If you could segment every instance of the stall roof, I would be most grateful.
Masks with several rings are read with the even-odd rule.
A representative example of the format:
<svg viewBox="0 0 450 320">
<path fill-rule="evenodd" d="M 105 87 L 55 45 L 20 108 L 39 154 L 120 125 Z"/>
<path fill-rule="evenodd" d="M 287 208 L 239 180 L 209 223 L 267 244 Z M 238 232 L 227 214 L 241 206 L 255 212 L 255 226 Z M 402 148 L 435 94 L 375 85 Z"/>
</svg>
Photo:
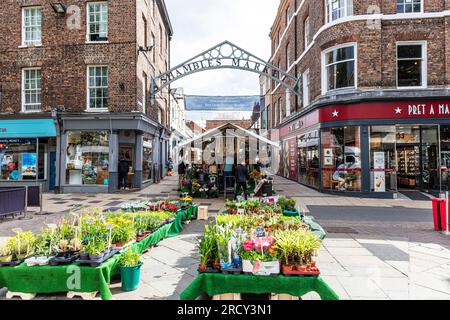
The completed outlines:
<svg viewBox="0 0 450 320">
<path fill-rule="evenodd" d="M 280 145 L 268 139 L 248 130 L 242 128 L 234 124 L 230 123 L 226 123 L 216 128 L 210 130 L 195 138 L 180 144 L 179 147 L 182 147 L 191 144 L 195 141 L 209 137 L 214 135 L 214 133 L 219 132 L 227 127 L 234 127 L 234 128 L 242 131 L 248 135 L 253 137 L 264 142 L 277 148 L 280 148 Z"/>
</svg>

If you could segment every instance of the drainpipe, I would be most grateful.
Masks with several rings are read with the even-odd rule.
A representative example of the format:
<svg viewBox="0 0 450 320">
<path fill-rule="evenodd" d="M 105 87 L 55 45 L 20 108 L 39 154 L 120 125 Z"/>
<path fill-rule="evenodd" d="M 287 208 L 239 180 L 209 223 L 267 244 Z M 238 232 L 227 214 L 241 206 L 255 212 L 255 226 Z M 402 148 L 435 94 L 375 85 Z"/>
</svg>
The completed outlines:
<svg viewBox="0 0 450 320">
<path fill-rule="evenodd" d="M 55 194 L 61 194 L 61 174 L 62 152 L 62 135 L 63 131 L 61 117 L 61 110 L 58 108 L 54 108 L 51 112 L 52 117 L 54 121 L 55 125 L 57 129 L 57 152 L 58 156 L 57 156 L 55 184 Z"/>
</svg>

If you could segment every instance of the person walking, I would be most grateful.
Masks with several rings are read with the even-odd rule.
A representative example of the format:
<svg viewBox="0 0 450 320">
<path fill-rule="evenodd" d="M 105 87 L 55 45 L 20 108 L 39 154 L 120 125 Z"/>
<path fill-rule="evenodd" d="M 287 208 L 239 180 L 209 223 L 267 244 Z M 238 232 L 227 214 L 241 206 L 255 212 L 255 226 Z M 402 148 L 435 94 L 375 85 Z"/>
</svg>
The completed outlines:
<svg viewBox="0 0 450 320">
<path fill-rule="evenodd" d="M 128 181 L 129 165 L 128 161 L 124 160 L 126 159 L 121 159 L 119 163 L 118 171 L 119 173 L 119 190 L 121 190 L 123 188 L 125 191 L 128 187 Z"/>
<path fill-rule="evenodd" d="M 249 175 L 248 169 L 244 160 L 242 163 L 237 166 L 236 171 L 236 186 L 235 199 L 237 199 L 237 195 L 240 190 L 241 186 L 243 188 L 244 196 L 246 201 L 248 199 L 247 188 L 248 175 Z"/>
</svg>

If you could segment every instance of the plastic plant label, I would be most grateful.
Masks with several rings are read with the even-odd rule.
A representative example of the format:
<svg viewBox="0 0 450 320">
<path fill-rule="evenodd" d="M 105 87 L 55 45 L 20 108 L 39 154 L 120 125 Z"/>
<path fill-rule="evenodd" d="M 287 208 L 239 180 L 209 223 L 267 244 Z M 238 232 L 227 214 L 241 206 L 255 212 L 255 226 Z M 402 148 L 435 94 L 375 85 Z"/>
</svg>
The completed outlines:
<svg viewBox="0 0 450 320">
<path fill-rule="evenodd" d="M 265 231 L 263 227 L 259 226 L 258 227 L 257 226 L 255 230 L 256 234 L 256 237 L 260 238 L 265 237 Z"/>
</svg>

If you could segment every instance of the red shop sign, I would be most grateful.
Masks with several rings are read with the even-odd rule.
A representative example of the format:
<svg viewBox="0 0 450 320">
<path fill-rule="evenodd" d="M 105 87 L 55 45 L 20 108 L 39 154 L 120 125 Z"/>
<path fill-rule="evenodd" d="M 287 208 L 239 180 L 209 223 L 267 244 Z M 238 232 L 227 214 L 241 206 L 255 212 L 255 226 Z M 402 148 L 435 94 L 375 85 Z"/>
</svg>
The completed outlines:
<svg viewBox="0 0 450 320">
<path fill-rule="evenodd" d="M 417 119 L 440 118 L 450 118 L 450 101 L 415 102 L 412 101 L 408 102 L 380 102 L 345 105 L 332 106 L 320 109 L 320 122 L 330 122 L 346 120 L 382 119 Z"/>
</svg>

